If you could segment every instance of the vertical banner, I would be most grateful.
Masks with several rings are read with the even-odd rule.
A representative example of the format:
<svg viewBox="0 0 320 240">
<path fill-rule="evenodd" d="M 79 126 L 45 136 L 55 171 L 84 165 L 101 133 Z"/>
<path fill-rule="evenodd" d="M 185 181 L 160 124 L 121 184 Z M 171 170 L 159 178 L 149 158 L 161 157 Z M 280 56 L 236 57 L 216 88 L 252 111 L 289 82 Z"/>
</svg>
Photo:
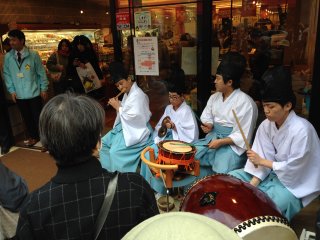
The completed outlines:
<svg viewBox="0 0 320 240">
<path fill-rule="evenodd" d="M 159 74 L 159 67 L 158 48 L 158 44 L 157 37 L 134 37 L 133 39 L 134 47 L 135 69 L 136 75 L 141 75 L 158 76 Z"/>
<path fill-rule="evenodd" d="M 253 0 L 242 0 L 242 6 L 241 13 L 241 17 L 257 16 L 256 15 L 256 4 L 253 4 Z"/>
<path fill-rule="evenodd" d="M 147 30 L 151 28 L 151 12 L 149 11 L 142 11 L 140 12 L 136 12 L 134 13 L 135 27 L 136 31 Z"/>
<path fill-rule="evenodd" d="M 129 12 L 120 12 L 116 13 L 116 22 L 117 30 L 126 30 L 130 29 L 130 19 Z"/>
</svg>

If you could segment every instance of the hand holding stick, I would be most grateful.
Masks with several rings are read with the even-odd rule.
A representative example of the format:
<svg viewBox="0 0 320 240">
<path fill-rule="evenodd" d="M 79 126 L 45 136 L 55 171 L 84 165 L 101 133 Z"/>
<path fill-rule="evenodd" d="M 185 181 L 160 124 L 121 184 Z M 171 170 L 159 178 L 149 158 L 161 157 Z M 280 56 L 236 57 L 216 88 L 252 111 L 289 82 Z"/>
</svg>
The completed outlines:
<svg viewBox="0 0 320 240">
<path fill-rule="evenodd" d="M 239 129 L 241 133 L 241 134 L 246 146 L 246 149 L 249 150 L 251 149 L 250 145 L 245 135 L 241 126 L 238 118 L 234 110 L 232 109 L 233 114 Z M 258 166 L 258 165 L 254 165 L 256 169 Z"/>
</svg>

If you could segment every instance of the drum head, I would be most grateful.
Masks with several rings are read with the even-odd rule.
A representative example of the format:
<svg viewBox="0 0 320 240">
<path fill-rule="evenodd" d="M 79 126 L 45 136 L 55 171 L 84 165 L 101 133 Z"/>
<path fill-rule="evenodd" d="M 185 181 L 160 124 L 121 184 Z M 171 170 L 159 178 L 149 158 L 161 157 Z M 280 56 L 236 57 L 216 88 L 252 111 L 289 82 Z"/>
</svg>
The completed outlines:
<svg viewBox="0 0 320 240">
<path fill-rule="evenodd" d="M 175 140 L 166 140 L 159 142 L 159 148 L 165 151 L 176 154 L 180 154 L 191 153 L 195 152 L 196 148 L 193 145 L 183 141 Z"/>
<path fill-rule="evenodd" d="M 249 221 L 246 221 L 234 228 L 235 232 L 244 240 L 264 240 L 277 239 L 294 240 L 298 239 L 294 231 L 287 225 L 282 223 L 281 219 L 270 216 L 267 216 L 258 218 L 254 219 L 250 219 Z M 259 221 L 259 223 L 253 224 L 249 224 L 256 222 Z"/>
<path fill-rule="evenodd" d="M 123 240 L 131 240 L 135 239 L 144 240 L 160 239 L 173 240 L 181 239 L 188 240 L 200 239 L 213 240 L 242 240 L 234 231 L 230 229 L 226 226 L 218 222 L 207 217 L 196 214 L 184 212 L 173 212 L 171 213 L 166 213 L 157 215 L 144 221 L 135 227 L 124 236 Z"/>
</svg>

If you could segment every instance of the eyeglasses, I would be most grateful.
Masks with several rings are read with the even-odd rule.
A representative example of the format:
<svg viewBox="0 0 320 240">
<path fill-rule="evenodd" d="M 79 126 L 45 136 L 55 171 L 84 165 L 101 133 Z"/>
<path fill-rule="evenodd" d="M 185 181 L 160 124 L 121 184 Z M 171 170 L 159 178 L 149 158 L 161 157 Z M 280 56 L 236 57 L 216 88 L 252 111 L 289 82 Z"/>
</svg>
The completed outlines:
<svg viewBox="0 0 320 240">
<path fill-rule="evenodd" d="M 168 95 L 169 99 L 176 101 L 177 100 L 181 97 L 177 95 L 169 95 L 169 97 Z"/>
</svg>

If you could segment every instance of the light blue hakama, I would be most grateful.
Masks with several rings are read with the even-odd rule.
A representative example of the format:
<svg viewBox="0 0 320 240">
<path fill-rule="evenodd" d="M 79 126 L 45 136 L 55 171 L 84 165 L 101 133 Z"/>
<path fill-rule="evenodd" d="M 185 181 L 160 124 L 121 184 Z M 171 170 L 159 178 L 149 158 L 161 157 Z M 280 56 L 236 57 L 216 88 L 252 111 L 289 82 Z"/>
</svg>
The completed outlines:
<svg viewBox="0 0 320 240">
<path fill-rule="evenodd" d="M 115 127 L 106 134 L 102 139 L 102 147 L 100 151 L 100 160 L 103 168 L 104 168 L 111 172 L 117 171 L 122 172 L 136 172 L 138 165 L 140 161 L 140 155 L 142 150 L 148 146 L 152 144 L 152 127 L 148 123 L 148 129 L 151 130 L 147 140 L 130 146 L 128 147 L 126 146 L 121 123 L 118 123 Z"/>
<path fill-rule="evenodd" d="M 233 151 L 230 145 L 224 145 L 217 149 L 211 149 L 205 146 L 215 139 L 220 139 L 228 137 L 232 131 L 232 127 L 225 127 L 215 123 L 214 128 L 211 132 L 207 134 L 205 138 L 194 142 L 194 144 L 197 148 L 197 152 L 195 156 L 196 159 L 200 160 L 200 173 L 201 177 L 209 175 L 216 173 L 227 173 L 231 171 L 236 169 L 243 168 L 246 160 L 246 156 L 245 153 L 239 156 L 238 154 Z"/>
<path fill-rule="evenodd" d="M 271 198 L 282 213 L 289 221 L 293 218 L 293 216 L 299 212 L 303 207 L 301 200 L 295 197 L 280 181 L 274 172 L 271 172 L 257 187 L 264 192 Z M 228 173 L 246 182 L 250 182 L 252 178 L 251 174 L 247 173 L 242 169 L 232 171 Z"/>
<path fill-rule="evenodd" d="M 161 194 L 166 194 L 166 189 L 164 185 L 163 181 L 161 177 L 155 177 L 151 172 L 149 168 L 146 164 L 142 162 L 141 164 L 141 168 L 140 173 L 146 180 L 155 191 Z M 185 178 L 182 179 L 177 181 L 173 179 L 173 188 L 180 187 L 182 187 L 190 184 L 197 179 L 197 177 L 190 175 L 186 174 Z M 163 140 L 172 140 L 173 138 L 171 130 L 168 129 L 166 136 Z M 158 148 L 157 144 L 153 144 L 150 146 L 154 149 L 155 155 L 155 160 L 158 156 Z M 148 152 L 145 156 L 149 161 L 150 158 Z"/>
</svg>

